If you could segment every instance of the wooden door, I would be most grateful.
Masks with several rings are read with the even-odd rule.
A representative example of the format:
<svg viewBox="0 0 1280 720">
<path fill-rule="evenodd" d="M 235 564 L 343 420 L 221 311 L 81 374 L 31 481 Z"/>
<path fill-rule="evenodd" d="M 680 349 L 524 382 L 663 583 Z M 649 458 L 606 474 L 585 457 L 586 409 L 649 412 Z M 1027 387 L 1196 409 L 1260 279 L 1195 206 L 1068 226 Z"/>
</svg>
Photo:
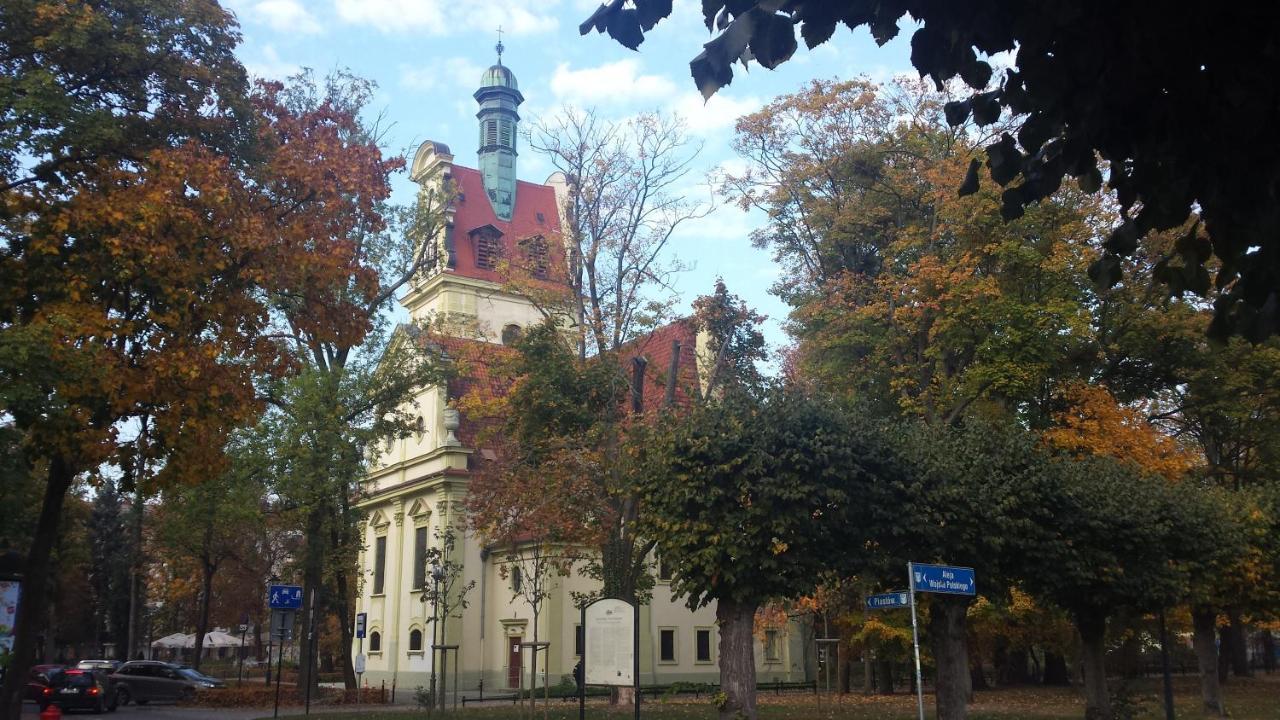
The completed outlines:
<svg viewBox="0 0 1280 720">
<path fill-rule="evenodd" d="M 509 643 L 508 664 L 508 687 L 514 689 L 520 687 L 522 673 L 521 650 L 520 644 L 522 641 L 522 636 L 511 636 L 507 638 Z"/>
</svg>

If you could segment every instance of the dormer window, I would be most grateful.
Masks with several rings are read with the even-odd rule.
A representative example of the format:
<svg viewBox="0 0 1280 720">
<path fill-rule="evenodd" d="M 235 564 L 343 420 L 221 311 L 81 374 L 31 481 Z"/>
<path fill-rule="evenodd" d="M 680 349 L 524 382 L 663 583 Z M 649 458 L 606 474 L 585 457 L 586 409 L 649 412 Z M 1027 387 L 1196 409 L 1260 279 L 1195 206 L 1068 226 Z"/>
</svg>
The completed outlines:
<svg viewBox="0 0 1280 720">
<path fill-rule="evenodd" d="M 478 268 L 493 270 L 502 256 L 501 244 L 501 232 L 491 225 L 487 225 L 470 232 L 475 250 L 475 261 Z"/>
<path fill-rule="evenodd" d="M 520 242 L 526 257 L 529 272 L 535 277 L 545 279 L 548 275 L 549 264 L 548 259 L 548 244 L 542 236 L 534 236 Z"/>
</svg>

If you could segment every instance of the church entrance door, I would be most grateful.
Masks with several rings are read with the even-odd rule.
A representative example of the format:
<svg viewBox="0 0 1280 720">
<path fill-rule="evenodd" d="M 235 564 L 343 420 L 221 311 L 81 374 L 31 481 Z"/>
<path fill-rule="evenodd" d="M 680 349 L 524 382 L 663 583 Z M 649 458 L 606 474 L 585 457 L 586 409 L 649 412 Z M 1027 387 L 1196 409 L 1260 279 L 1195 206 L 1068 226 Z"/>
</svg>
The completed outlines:
<svg viewBox="0 0 1280 720">
<path fill-rule="evenodd" d="M 512 689 L 520 687 L 521 678 L 522 674 L 521 649 L 520 645 L 522 641 L 522 636 L 508 636 L 509 647 L 508 670 L 508 687 Z"/>
</svg>

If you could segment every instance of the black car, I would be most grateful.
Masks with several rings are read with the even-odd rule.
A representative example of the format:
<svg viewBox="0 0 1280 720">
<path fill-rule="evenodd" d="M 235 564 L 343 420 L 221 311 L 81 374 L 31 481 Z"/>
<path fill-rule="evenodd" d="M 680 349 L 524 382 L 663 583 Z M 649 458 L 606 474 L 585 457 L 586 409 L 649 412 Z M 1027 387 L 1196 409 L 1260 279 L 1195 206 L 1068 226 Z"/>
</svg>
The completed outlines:
<svg viewBox="0 0 1280 720">
<path fill-rule="evenodd" d="M 131 661 L 125 663 L 111 678 L 118 687 L 120 704 L 127 704 L 131 700 L 141 705 L 154 700 L 166 700 L 179 701 L 188 700 L 194 697 L 197 687 L 209 687 L 183 674 L 178 666 L 170 663 L 155 661 Z"/>
<path fill-rule="evenodd" d="M 56 705 L 62 710 L 81 709 L 89 709 L 96 713 L 116 710 L 118 703 L 118 696 L 115 685 L 106 674 L 92 670 L 73 668 L 49 676 L 49 683 L 41 690 L 40 697 L 37 701 L 42 711 L 50 705 Z"/>
</svg>

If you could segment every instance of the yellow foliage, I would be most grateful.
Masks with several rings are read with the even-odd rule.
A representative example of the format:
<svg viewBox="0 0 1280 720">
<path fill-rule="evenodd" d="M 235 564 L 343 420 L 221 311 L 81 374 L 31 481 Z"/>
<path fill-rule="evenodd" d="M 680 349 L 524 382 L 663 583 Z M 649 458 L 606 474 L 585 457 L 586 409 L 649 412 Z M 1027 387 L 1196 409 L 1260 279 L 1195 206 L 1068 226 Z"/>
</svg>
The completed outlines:
<svg viewBox="0 0 1280 720">
<path fill-rule="evenodd" d="M 1134 408 L 1121 405 L 1104 387 L 1072 384 L 1061 394 L 1068 408 L 1055 413 L 1055 425 L 1044 433 L 1045 442 L 1076 455 L 1103 455 L 1134 463 L 1147 472 L 1157 473 L 1173 480 L 1179 479 L 1197 464 L 1197 456 L 1147 421 L 1145 414 Z"/>
</svg>

